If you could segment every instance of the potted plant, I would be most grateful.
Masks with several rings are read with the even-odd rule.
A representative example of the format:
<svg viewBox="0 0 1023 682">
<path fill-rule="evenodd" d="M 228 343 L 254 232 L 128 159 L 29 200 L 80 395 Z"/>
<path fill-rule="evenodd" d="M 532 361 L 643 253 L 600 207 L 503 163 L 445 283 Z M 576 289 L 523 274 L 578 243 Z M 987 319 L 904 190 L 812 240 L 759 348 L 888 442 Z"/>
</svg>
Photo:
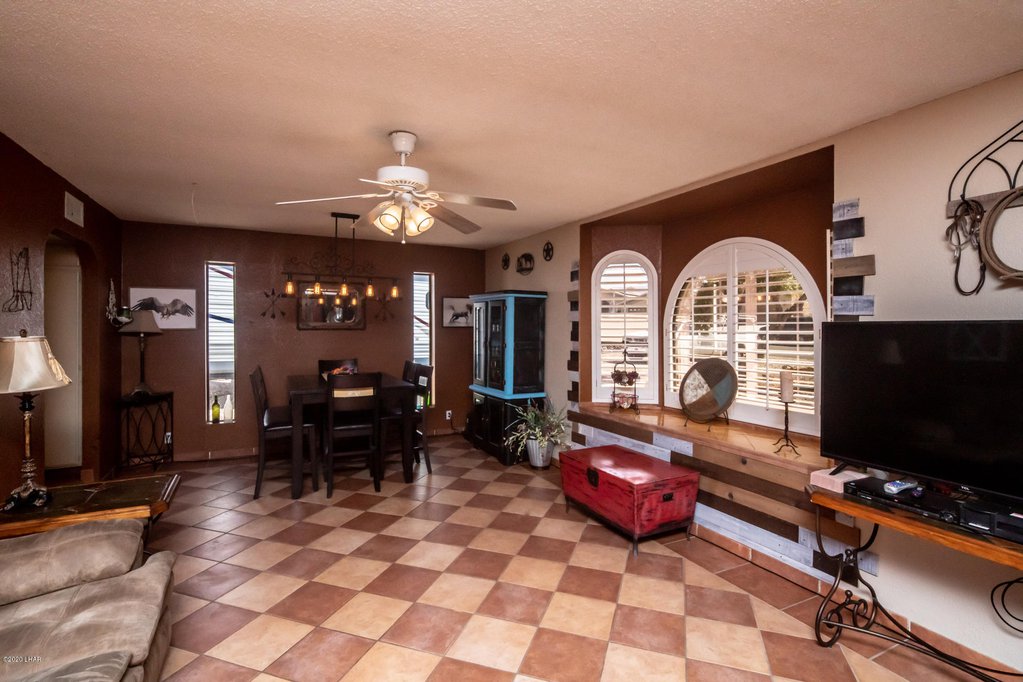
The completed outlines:
<svg viewBox="0 0 1023 682">
<path fill-rule="evenodd" d="M 549 400 L 541 408 L 531 403 L 525 407 L 516 407 L 518 419 L 510 427 L 510 432 L 504 441 L 508 448 L 520 456 L 524 446 L 527 451 L 531 467 L 543 469 L 549 468 L 555 446 L 563 443 L 566 430 L 564 409 L 555 411 Z"/>
</svg>

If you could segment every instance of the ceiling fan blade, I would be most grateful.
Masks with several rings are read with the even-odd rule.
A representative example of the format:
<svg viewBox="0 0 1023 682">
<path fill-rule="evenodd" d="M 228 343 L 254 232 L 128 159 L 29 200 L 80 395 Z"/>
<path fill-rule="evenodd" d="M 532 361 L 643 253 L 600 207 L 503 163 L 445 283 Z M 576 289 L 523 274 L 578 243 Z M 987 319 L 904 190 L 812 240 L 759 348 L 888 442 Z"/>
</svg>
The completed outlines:
<svg viewBox="0 0 1023 682">
<path fill-rule="evenodd" d="M 508 210 L 517 210 L 517 206 L 511 200 L 495 198 L 482 197 L 450 192 L 444 192 L 431 190 L 426 194 L 441 201 L 492 208 Z"/>
<path fill-rule="evenodd" d="M 395 187 L 391 183 L 374 180 L 363 178 L 359 178 L 359 181 L 391 188 L 393 189 Z"/>
<path fill-rule="evenodd" d="M 275 205 L 284 205 L 310 203 L 350 199 L 373 198 L 378 198 L 390 196 L 390 192 L 384 194 L 370 194 L 352 195 L 322 198 L 299 200 L 283 201 L 275 202 Z"/>
<path fill-rule="evenodd" d="M 435 218 L 440 220 L 457 230 L 465 234 L 469 234 L 482 230 L 481 226 L 448 209 L 442 205 L 438 205 L 429 209 L 429 213 Z"/>
</svg>

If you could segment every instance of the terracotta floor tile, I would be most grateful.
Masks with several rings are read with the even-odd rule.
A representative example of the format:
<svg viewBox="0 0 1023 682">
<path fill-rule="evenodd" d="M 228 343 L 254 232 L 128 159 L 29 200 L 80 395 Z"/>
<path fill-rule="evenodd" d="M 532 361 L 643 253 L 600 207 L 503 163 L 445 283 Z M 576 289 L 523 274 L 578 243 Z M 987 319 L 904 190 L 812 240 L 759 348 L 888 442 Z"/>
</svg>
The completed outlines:
<svg viewBox="0 0 1023 682">
<path fill-rule="evenodd" d="M 211 680 L 217 680 L 217 682 L 248 682 L 258 676 L 258 671 L 248 668 L 205 656 L 200 656 L 173 674 L 168 680 L 175 682 L 207 682 Z"/>
<path fill-rule="evenodd" d="M 646 649 L 682 657 L 685 653 L 685 620 L 683 616 L 620 604 L 617 607 L 609 640 L 637 648 Z"/>
<path fill-rule="evenodd" d="M 738 624 L 753 627 L 757 627 L 750 597 L 746 594 L 730 592 L 695 586 L 686 586 L 686 614 L 692 616 Z"/>
<path fill-rule="evenodd" d="M 494 580 L 498 579 L 512 559 L 512 555 L 475 549 L 465 548 L 459 555 L 447 568 L 448 572 L 467 575 Z"/>
<path fill-rule="evenodd" d="M 469 500 L 475 497 L 477 493 L 465 490 L 455 490 L 450 488 L 446 488 L 438 492 L 430 499 L 431 502 L 436 503 L 451 505 L 457 508 L 464 507 Z"/>
<path fill-rule="evenodd" d="M 315 549 L 301 548 L 289 557 L 275 564 L 268 569 L 272 572 L 307 580 L 311 580 L 343 557 L 339 554 Z"/>
<path fill-rule="evenodd" d="M 761 633 L 767 653 L 771 673 L 775 676 L 780 676 L 795 680 L 810 682 L 821 679 L 833 680 L 837 682 L 856 682 L 856 678 L 839 647 L 825 648 L 818 645 L 816 641 L 768 632 Z"/>
<path fill-rule="evenodd" d="M 615 613 L 615 603 L 559 592 L 555 592 L 540 624 L 542 628 L 567 632 L 585 637 L 592 637 L 606 642 L 609 638 Z"/>
<path fill-rule="evenodd" d="M 303 585 L 269 609 L 267 613 L 285 618 L 314 625 L 318 625 L 358 594 L 356 590 L 334 586 L 318 582 L 310 582 Z"/>
<path fill-rule="evenodd" d="M 608 644 L 604 641 L 541 628 L 537 632 L 525 656 L 519 669 L 521 673 L 554 682 L 596 682 L 600 681 Z M 640 679 L 647 678 L 634 678 L 630 682 Z"/>
<path fill-rule="evenodd" d="M 383 500 L 380 496 L 362 493 L 355 493 L 341 499 L 334 506 L 357 509 L 366 510 L 380 503 Z"/>
<path fill-rule="evenodd" d="M 200 545 L 219 537 L 221 532 L 189 527 L 180 527 L 175 524 L 171 528 L 177 529 L 170 534 L 149 542 L 148 547 L 154 551 L 168 550 L 177 553 L 184 553 Z"/>
<path fill-rule="evenodd" d="M 727 570 L 717 574 L 722 577 L 775 607 L 783 609 L 789 606 L 805 601 L 814 595 L 801 587 L 764 569 L 752 564 L 748 564 Z"/>
<path fill-rule="evenodd" d="M 408 486 L 394 495 L 395 498 L 404 498 L 416 500 L 421 502 L 425 501 L 440 491 L 440 489 L 425 485 L 412 484 Z M 432 459 L 435 456 L 431 455 Z"/>
<path fill-rule="evenodd" d="M 367 511 L 341 525 L 344 528 L 348 528 L 373 533 L 379 533 L 396 521 L 399 517 L 389 514 L 383 514 Z"/>
<path fill-rule="evenodd" d="M 577 543 L 534 535 L 530 536 L 518 552 L 519 555 L 568 563 Z"/>
<path fill-rule="evenodd" d="M 211 506 L 226 509 L 234 509 L 251 501 L 251 495 L 247 495 L 242 493 L 229 493 L 215 498 L 204 503 L 207 506 Z"/>
<path fill-rule="evenodd" d="M 297 521 L 301 521 L 323 510 L 323 505 L 313 504 L 297 500 L 270 513 L 269 516 Z"/>
<path fill-rule="evenodd" d="M 553 502 L 561 495 L 560 485 L 558 488 L 540 488 L 531 486 L 527 482 L 527 487 L 520 492 L 518 497 Z"/>
<path fill-rule="evenodd" d="M 345 528 L 334 528 L 321 537 L 307 544 L 309 548 L 333 552 L 339 554 L 348 554 L 375 536 L 371 533 Z"/>
<path fill-rule="evenodd" d="M 629 554 L 626 566 L 626 572 L 644 576 L 669 580 L 682 580 L 684 560 L 680 557 L 662 556 L 642 552 L 638 555 Z"/>
<path fill-rule="evenodd" d="M 443 466 L 434 466 L 433 470 L 433 474 L 439 476 L 451 476 L 458 478 L 469 469 L 462 467 L 456 467 L 448 465 Z"/>
<path fill-rule="evenodd" d="M 750 598 L 757 627 L 761 630 L 810 639 L 814 637 L 813 628 L 786 612 L 779 610 L 756 598 Z M 843 644 L 846 639 L 843 635 Z M 845 634 L 853 634 L 851 631 Z"/>
<path fill-rule="evenodd" d="M 433 583 L 442 574 L 438 571 L 401 564 L 392 564 L 364 588 L 365 592 L 386 596 L 407 601 L 416 601 Z"/>
<path fill-rule="evenodd" d="M 497 515 L 488 527 L 495 529 L 526 533 L 531 533 L 536 527 L 540 523 L 541 519 L 537 517 L 503 511 Z"/>
<path fill-rule="evenodd" d="M 437 543 L 443 543 L 465 547 L 476 538 L 482 530 L 481 528 L 450 523 L 441 523 L 437 528 L 425 536 L 424 540 Z"/>
<path fill-rule="evenodd" d="M 368 511 L 373 513 L 388 514 L 400 517 L 413 510 L 421 504 L 421 501 L 405 497 L 392 496 L 383 500 Z"/>
<path fill-rule="evenodd" d="M 614 547 L 631 547 L 632 543 L 630 539 L 621 534 L 602 525 L 588 524 L 585 528 L 580 539 L 582 542 L 586 542 Z"/>
<path fill-rule="evenodd" d="M 291 577 L 262 571 L 250 580 L 218 598 L 218 602 L 243 608 L 262 613 L 303 585 L 305 581 Z"/>
<path fill-rule="evenodd" d="M 569 564 L 593 569 L 619 573 L 623 572 L 631 550 L 624 548 L 610 548 L 605 546 L 588 543 L 577 543 L 569 560 Z"/>
<path fill-rule="evenodd" d="M 477 493 L 489 485 L 489 481 L 483 480 L 476 480 L 464 478 L 458 478 L 447 486 L 447 489 L 455 491 L 462 491 L 466 492 Z"/>
<path fill-rule="evenodd" d="M 289 519 L 278 518 L 270 516 L 263 516 L 233 530 L 233 534 L 260 539 L 267 539 L 272 536 L 295 524 L 296 521 Z"/>
<path fill-rule="evenodd" d="M 425 593 L 419 598 L 419 602 L 452 609 L 469 613 L 474 613 L 495 585 L 495 581 L 469 576 L 448 573 L 444 573 L 439 576 Z"/>
<path fill-rule="evenodd" d="M 429 678 L 429 682 L 514 682 L 516 676 L 512 673 L 476 664 L 449 658 L 443 658 L 434 670 Z"/>
<path fill-rule="evenodd" d="M 624 574 L 618 602 L 623 604 L 683 615 L 685 611 L 685 584 L 678 582 L 669 581 L 630 574 Z"/>
<path fill-rule="evenodd" d="M 321 537 L 330 531 L 330 527 L 318 524 L 300 521 L 276 534 L 270 537 L 269 540 L 281 543 L 285 543 L 298 546 L 304 546 L 312 542 Z"/>
<path fill-rule="evenodd" d="M 686 662 L 686 682 L 771 682 L 772 678 L 767 675 L 692 659 L 688 658 Z"/>
<path fill-rule="evenodd" d="M 452 545 L 422 541 L 412 547 L 398 559 L 396 563 L 440 571 L 444 570 L 463 553 L 462 547 Z"/>
<path fill-rule="evenodd" d="M 771 672 L 760 631 L 756 629 L 715 621 L 692 617 L 686 617 L 686 655 L 688 659 L 694 659 L 764 674 Z"/>
<path fill-rule="evenodd" d="M 952 667 L 923 655 L 902 647 L 894 647 L 874 658 L 874 661 L 908 680 L 924 680 L 928 682 L 965 682 L 976 679 Z M 848 633 L 844 633 L 843 639 Z"/>
<path fill-rule="evenodd" d="M 552 592 L 498 581 L 476 611 L 481 614 L 531 625 L 539 625 L 553 596 Z"/>
<path fill-rule="evenodd" d="M 557 589 L 557 591 L 615 602 L 617 600 L 622 580 L 622 574 L 569 565 L 565 570 Z"/>
<path fill-rule="evenodd" d="M 259 542 L 224 560 L 227 563 L 259 570 L 266 570 L 300 550 L 296 545 L 267 540 Z"/>
<path fill-rule="evenodd" d="M 531 482 L 534 477 L 530 474 L 518 473 L 512 470 L 507 471 L 499 474 L 494 480 L 498 482 L 525 485 Z"/>
<path fill-rule="evenodd" d="M 586 527 L 586 524 L 577 520 L 571 520 L 553 519 L 548 516 L 542 519 L 531 533 L 534 535 L 575 542 L 579 541 Z"/>
<path fill-rule="evenodd" d="M 179 554 L 177 557 L 173 566 L 173 580 L 175 586 L 213 566 L 216 562 L 205 559 Z"/>
<path fill-rule="evenodd" d="M 214 602 L 210 603 L 174 624 L 172 628 L 171 645 L 177 648 L 197 653 L 203 653 L 257 617 L 257 613 L 247 610 Z"/>
<path fill-rule="evenodd" d="M 630 647 L 615 643 L 609 643 L 605 657 L 602 682 L 634 682 L 639 679 L 645 682 L 675 682 L 686 679 L 686 659 L 653 651 Z"/>
<path fill-rule="evenodd" d="M 343 633 L 317 627 L 267 668 L 266 672 L 280 678 L 297 682 L 334 682 L 346 674 L 373 645 L 374 641 Z"/>
<path fill-rule="evenodd" d="M 200 655 L 170 646 L 160 672 L 159 679 L 164 680 L 170 677 L 190 663 L 197 659 Z"/>
<path fill-rule="evenodd" d="M 554 592 L 560 582 L 567 567 L 564 563 L 519 556 L 514 556 L 500 578 L 501 581 Z"/>
<path fill-rule="evenodd" d="M 436 503 L 428 500 L 406 515 L 409 518 L 421 519 L 435 521 L 443 521 L 448 518 L 451 514 L 458 510 L 458 507 L 452 505 Z"/>
<path fill-rule="evenodd" d="M 499 512 L 494 510 L 474 507 L 463 506 L 445 520 L 449 523 L 485 528 L 490 525 L 497 516 Z"/>
<path fill-rule="evenodd" d="M 449 650 L 447 655 L 457 659 L 512 672 L 517 671 L 533 638 L 536 628 L 478 615 L 474 615 L 464 627 L 461 634 Z"/>
<path fill-rule="evenodd" d="M 259 518 L 259 515 L 229 510 L 228 511 L 220 510 L 219 514 L 202 522 L 194 525 L 201 528 L 223 532 L 228 532 L 247 523 Z M 168 521 L 171 519 L 162 519 L 162 521 Z"/>
<path fill-rule="evenodd" d="M 320 625 L 324 627 L 371 639 L 377 639 L 386 632 L 403 613 L 411 606 L 410 602 L 372 594 L 360 592 Z"/>
<path fill-rule="evenodd" d="M 495 511 L 502 511 L 512 500 L 507 497 L 495 495 L 491 495 L 484 493 L 479 493 L 474 496 L 465 503 L 467 507 L 475 507 L 487 509 Z"/>
<path fill-rule="evenodd" d="M 175 587 L 175 591 L 195 597 L 212 601 L 227 593 L 256 576 L 259 572 L 254 570 L 225 564 L 215 564 L 206 570 L 179 584 Z"/>
<path fill-rule="evenodd" d="M 217 561 L 223 561 L 248 548 L 258 543 L 258 539 L 239 536 L 226 533 L 187 551 L 186 555 Z"/>
<path fill-rule="evenodd" d="M 172 591 L 168 596 L 167 613 L 171 623 L 175 623 L 208 604 L 207 600 L 200 599 Z"/>
<path fill-rule="evenodd" d="M 395 561 L 417 544 L 415 540 L 385 535 L 377 535 L 350 552 L 350 555 L 382 561 L 391 562 Z"/>
<path fill-rule="evenodd" d="M 207 652 L 209 656 L 240 665 L 244 665 L 259 670 L 264 669 L 293 646 L 312 630 L 311 626 L 265 614 L 259 616 L 215 646 Z"/>
<path fill-rule="evenodd" d="M 402 646 L 443 655 L 455 641 L 470 618 L 470 614 L 425 604 L 413 604 L 394 624 L 384 635 L 381 640 Z"/>
<path fill-rule="evenodd" d="M 513 499 L 504 507 L 504 511 L 540 518 L 544 517 L 551 506 L 553 502 L 519 496 Z"/>
<path fill-rule="evenodd" d="M 315 581 L 356 590 L 361 590 L 389 567 L 390 563 L 358 557 L 346 556 L 332 564 L 320 574 L 315 577 Z"/>
<path fill-rule="evenodd" d="M 417 540 L 421 540 L 440 525 L 440 522 L 406 517 L 402 517 L 385 529 L 385 534 Z"/>
<path fill-rule="evenodd" d="M 442 659 L 436 655 L 405 648 L 378 641 L 358 662 L 344 678 L 344 682 L 380 682 L 384 680 L 400 680 L 404 682 L 426 681 Z"/>
<path fill-rule="evenodd" d="M 516 554 L 529 538 L 528 534 L 484 528 L 468 545 L 472 548 L 509 554 Z"/>
</svg>

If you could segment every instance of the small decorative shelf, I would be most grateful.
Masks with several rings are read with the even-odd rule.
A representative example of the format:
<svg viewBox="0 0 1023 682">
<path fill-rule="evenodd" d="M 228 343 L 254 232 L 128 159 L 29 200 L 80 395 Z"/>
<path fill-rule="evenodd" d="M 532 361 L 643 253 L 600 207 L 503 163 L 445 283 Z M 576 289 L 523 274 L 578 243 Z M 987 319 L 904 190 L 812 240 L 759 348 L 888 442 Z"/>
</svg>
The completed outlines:
<svg viewBox="0 0 1023 682">
<path fill-rule="evenodd" d="M 639 409 L 636 387 L 639 377 L 636 365 L 628 360 L 623 353 L 623 359 L 613 366 L 611 377 L 614 384 L 611 397 L 610 412 L 619 409 L 631 409 L 638 413 Z"/>
</svg>

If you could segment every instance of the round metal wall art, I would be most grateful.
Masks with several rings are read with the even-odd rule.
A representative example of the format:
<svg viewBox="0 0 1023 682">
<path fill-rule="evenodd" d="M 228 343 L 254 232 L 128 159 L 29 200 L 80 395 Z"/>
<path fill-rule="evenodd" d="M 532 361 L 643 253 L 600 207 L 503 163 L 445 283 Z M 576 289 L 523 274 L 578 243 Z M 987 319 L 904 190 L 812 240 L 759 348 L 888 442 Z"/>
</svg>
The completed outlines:
<svg viewBox="0 0 1023 682">
<path fill-rule="evenodd" d="M 501 262 L 502 269 L 507 270 L 510 265 L 510 257 L 508 253 L 504 253 L 502 257 Z"/>
<path fill-rule="evenodd" d="M 554 253 L 554 249 L 553 245 L 549 240 L 544 244 L 542 253 L 545 261 L 549 261 L 552 260 Z"/>
<path fill-rule="evenodd" d="M 534 257 L 528 253 L 524 253 L 518 257 L 516 270 L 519 274 L 526 275 L 530 274 L 534 267 Z"/>
</svg>

